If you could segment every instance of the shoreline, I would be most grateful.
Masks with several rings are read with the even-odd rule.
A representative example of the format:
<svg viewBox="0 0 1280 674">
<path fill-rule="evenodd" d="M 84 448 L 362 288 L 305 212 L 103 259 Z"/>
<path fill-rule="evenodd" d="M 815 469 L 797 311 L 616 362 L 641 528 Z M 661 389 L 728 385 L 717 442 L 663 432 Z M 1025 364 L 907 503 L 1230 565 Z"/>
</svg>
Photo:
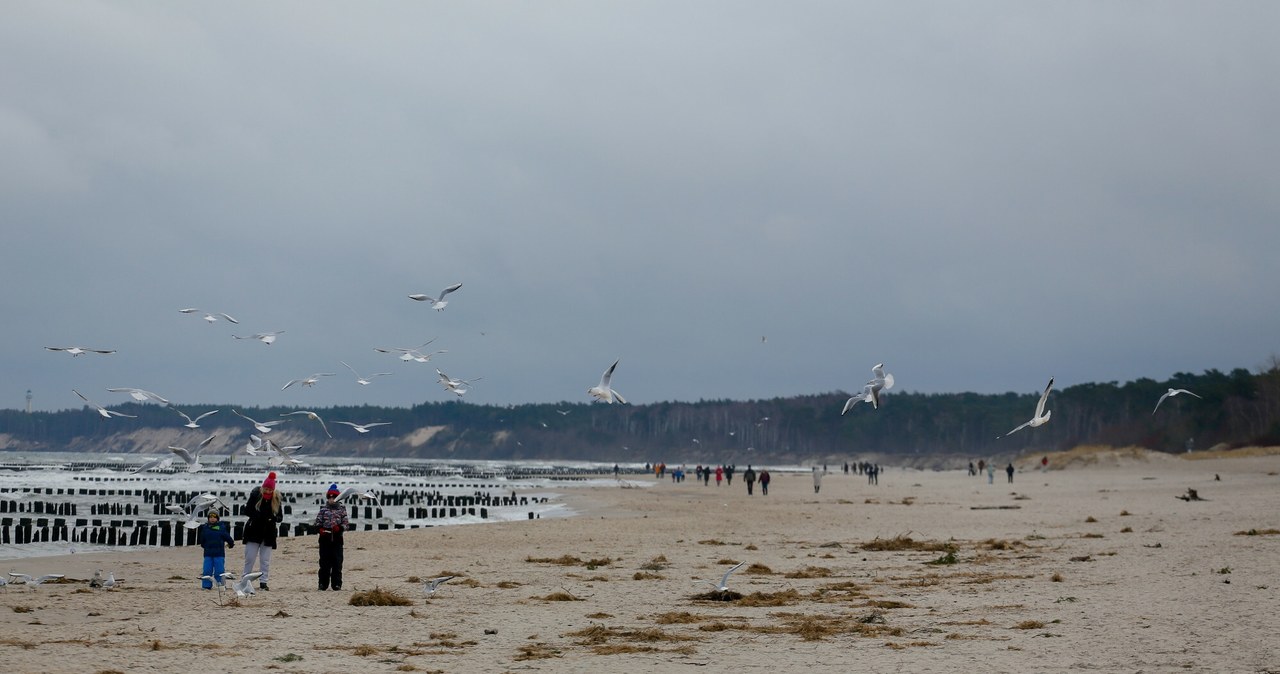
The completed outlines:
<svg viewBox="0 0 1280 674">
<path fill-rule="evenodd" d="M 739 478 L 731 487 L 657 480 L 645 487 L 595 486 L 563 490 L 575 517 L 350 534 L 347 538 L 344 592 L 315 590 L 316 550 L 312 537 L 283 539 L 272 563 L 271 590 L 233 605 L 218 605 L 212 593 L 195 590 L 199 553 L 183 547 L 144 555 L 109 553 L 45 558 L 50 568 L 14 570 L 87 579 L 96 568 L 113 571 L 122 586 L 110 592 L 88 591 L 82 582 L 0 591 L 0 612 L 25 608 L 0 644 L 9 671 L 170 671 L 200 667 L 220 670 L 489 672 L 528 669 L 589 672 L 748 671 L 786 669 L 938 672 L 975 667 L 998 672 L 1047 672 L 1086 667 L 1111 671 L 1261 671 L 1280 662 L 1273 636 L 1280 627 L 1274 566 L 1280 535 L 1245 533 L 1280 529 L 1280 456 L 1193 461 L 1136 461 L 1016 474 L 1013 485 L 958 473 L 887 470 L 875 487 L 859 476 L 828 473 L 816 495 L 808 474 L 777 474 L 768 496 L 747 496 Z M 726 584 L 748 599 L 728 602 L 699 599 L 730 565 L 745 562 Z M 379 588 L 412 600 L 409 606 L 350 606 L 352 594 Z M 413 579 L 458 575 L 428 599 Z M 1190 487 L 1208 500 L 1188 503 L 1175 498 Z M 243 559 L 240 546 L 229 552 L 227 567 L 237 571 Z"/>
</svg>

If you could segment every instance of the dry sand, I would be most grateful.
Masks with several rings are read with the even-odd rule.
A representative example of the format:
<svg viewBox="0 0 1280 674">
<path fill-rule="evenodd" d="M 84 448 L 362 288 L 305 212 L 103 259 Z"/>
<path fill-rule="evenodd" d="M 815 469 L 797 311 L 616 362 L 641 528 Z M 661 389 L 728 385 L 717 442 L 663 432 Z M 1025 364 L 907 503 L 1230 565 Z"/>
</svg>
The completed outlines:
<svg viewBox="0 0 1280 674">
<path fill-rule="evenodd" d="M 283 539 L 273 564 L 272 590 L 234 605 L 219 605 L 216 593 L 197 590 L 198 549 L 65 556 L 13 563 L 29 573 L 61 572 L 77 582 L 0 591 L 0 661 L 4 672 L 393 672 L 661 672 L 682 671 L 1059 672 L 1280 672 L 1280 533 L 1280 494 L 1280 456 L 1194 461 L 1127 456 L 1047 471 L 1020 472 L 1011 486 L 1000 471 L 994 484 L 966 474 L 888 470 L 874 488 L 863 477 L 828 474 L 818 495 L 808 475 L 776 475 L 770 494 L 748 497 L 740 480 L 728 487 L 652 480 L 653 487 L 573 489 L 567 495 L 581 517 L 348 535 L 343 592 L 320 592 L 315 587 L 316 551 L 312 539 Z M 737 561 L 748 563 L 727 583 L 743 600 L 715 601 L 695 598 Z M 411 599 L 409 606 L 351 606 L 353 594 L 377 587 Z M 111 570 L 124 582 L 114 591 L 89 591 L 85 582 L 96 568 Z M 410 579 L 457 574 L 428 600 Z M 909 536 L 919 549 L 868 550 L 868 544 Z M 227 558 L 234 570 L 243 560 L 239 546 Z M 1178 500 L 1191 487 L 1207 501 Z"/>
</svg>

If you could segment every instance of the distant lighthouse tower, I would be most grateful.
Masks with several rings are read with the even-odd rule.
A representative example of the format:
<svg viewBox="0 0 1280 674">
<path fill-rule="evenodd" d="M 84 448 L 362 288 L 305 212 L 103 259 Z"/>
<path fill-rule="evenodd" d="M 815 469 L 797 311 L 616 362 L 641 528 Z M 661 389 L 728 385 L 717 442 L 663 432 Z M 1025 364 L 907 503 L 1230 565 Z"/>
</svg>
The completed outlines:
<svg viewBox="0 0 1280 674">
<path fill-rule="evenodd" d="M 26 413 L 29 414 L 31 413 L 31 405 L 33 397 L 32 391 L 28 389 L 25 396 L 26 404 Z"/>
</svg>

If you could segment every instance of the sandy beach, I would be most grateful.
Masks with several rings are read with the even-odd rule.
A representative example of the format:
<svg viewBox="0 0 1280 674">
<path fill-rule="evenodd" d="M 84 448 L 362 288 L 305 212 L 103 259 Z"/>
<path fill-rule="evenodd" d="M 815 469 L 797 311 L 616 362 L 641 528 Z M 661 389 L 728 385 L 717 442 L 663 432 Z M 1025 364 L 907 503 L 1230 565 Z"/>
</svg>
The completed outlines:
<svg viewBox="0 0 1280 674">
<path fill-rule="evenodd" d="M 887 468 L 877 486 L 833 468 L 816 494 L 809 474 L 776 475 L 768 495 L 748 495 L 739 478 L 731 486 L 639 478 L 636 483 L 566 490 L 578 517 L 347 535 L 344 590 L 317 592 L 315 540 L 284 538 L 273 562 L 271 590 L 237 602 L 198 588 L 199 550 L 186 548 L 129 553 L 82 554 L 14 561 L 12 571 L 66 574 L 63 583 L 0 590 L 0 659 L 6 672 L 395 672 L 636 672 L 707 671 L 1034 672 L 1280 672 L 1280 455 L 1194 461 L 1165 455 L 1102 456 L 1089 461 L 1056 461 L 1044 472 L 1029 460 L 1009 484 L 1000 470 L 992 483 L 961 471 L 924 472 Z M 403 596 L 410 605 L 353 606 L 352 597 L 376 588 Z M 114 591 L 88 589 L 94 569 L 110 570 L 122 582 Z M 739 561 L 746 564 L 728 578 L 729 601 L 708 586 Z M 440 575 L 457 575 L 428 599 L 419 580 Z M 244 559 L 240 545 L 228 552 L 228 569 L 238 569 Z M 1180 500 L 1192 488 L 1204 501 Z"/>
</svg>

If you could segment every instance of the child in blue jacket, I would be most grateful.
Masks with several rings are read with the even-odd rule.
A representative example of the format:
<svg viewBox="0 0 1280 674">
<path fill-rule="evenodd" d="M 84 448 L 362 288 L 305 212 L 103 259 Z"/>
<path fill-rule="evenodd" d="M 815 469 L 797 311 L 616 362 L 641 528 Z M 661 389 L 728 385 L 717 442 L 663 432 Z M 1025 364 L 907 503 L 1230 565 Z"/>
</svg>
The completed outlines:
<svg viewBox="0 0 1280 674">
<path fill-rule="evenodd" d="M 231 534 L 229 525 L 220 521 L 220 513 L 216 507 L 211 507 L 207 515 L 207 522 L 201 525 L 197 533 L 197 543 L 203 547 L 203 576 L 216 578 L 219 585 L 226 586 L 222 576 L 225 570 L 225 552 L 224 545 L 229 548 L 234 548 L 234 540 Z M 212 588 L 212 581 L 202 579 L 202 587 L 207 590 Z"/>
</svg>

